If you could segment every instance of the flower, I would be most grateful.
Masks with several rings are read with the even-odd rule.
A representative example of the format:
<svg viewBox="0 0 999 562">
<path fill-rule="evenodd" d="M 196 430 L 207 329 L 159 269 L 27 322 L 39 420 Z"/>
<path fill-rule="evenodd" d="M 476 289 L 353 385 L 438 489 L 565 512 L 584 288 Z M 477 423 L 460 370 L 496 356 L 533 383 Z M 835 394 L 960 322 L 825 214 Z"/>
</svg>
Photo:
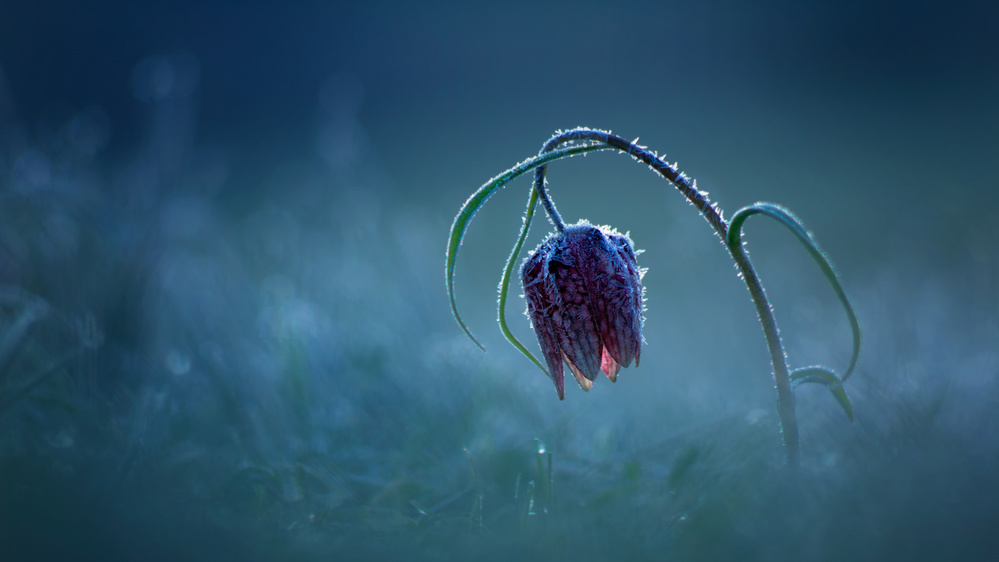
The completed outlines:
<svg viewBox="0 0 999 562">
<path fill-rule="evenodd" d="M 564 399 L 563 360 L 568 366 L 582 388 L 589 391 L 600 369 L 613 383 L 621 366 L 638 365 L 642 338 L 643 289 L 641 283 L 645 270 L 638 267 L 631 239 L 609 227 L 592 225 L 584 220 L 548 237 L 524 262 L 521 273 L 527 310 L 560 399 Z"/>
</svg>

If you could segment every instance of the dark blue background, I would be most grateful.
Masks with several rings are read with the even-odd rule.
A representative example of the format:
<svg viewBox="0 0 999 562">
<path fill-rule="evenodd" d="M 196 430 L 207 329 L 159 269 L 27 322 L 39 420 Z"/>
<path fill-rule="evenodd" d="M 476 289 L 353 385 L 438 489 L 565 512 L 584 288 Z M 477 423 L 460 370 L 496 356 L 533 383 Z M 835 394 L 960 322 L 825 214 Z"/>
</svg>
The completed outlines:
<svg viewBox="0 0 999 562">
<path fill-rule="evenodd" d="M 492 552 L 501 558 L 520 554 L 773 559 L 775 550 L 799 559 L 977 559 L 996 553 L 997 381 L 999 370 L 999 172 L 999 9 L 987 2 L 616 2 L 363 2 L 14 2 L 0 8 L 0 324 L 19 355 L 1 355 L 0 408 L 1 549 L 26 559 L 89 552 L 107 558 L 350 556 Z M 641 253 L 648 306 L 641 366 L 584 394 L 571 385 L 560 404 L 548 380 L 504 342 L 494 326 L 496 282 L 520 224 L 529 184 L 520 180 L 496 194 L 472 223 L 456 269 L 458 305 L 489 353 L 480 353 L 451 319 L 442 280 L 447 231 L 462 202 L 483 182 L 535 152 L 554 131 L 580 125 L 603 128 L 640 141 L 679 164 L 728 213 L 760 199 L 784 204 L 805 220 L 834 262 L 859 314 L 866 338 L 857 375 L 847 384 L 858 418 L 850 425 L 822 389 L 799 389 L 804 471 L 799 489 L 783 472 L 767 355 L 747 294 L 709 228 L 663 181 L 619 155 L 598 154 L 550 166 L 551 193 L 567 221 L 583 218 L 630 232 Z M 817 270 L 787 233 L 761 220 L 746 227 L 750 250 L 773 299 L 792 367 L 821 362 L 840 369 L 849 353 L 848 325 Z M 527 481 L 535 476 L 536 437 L 554 454 L 554 518 L 521 518 Z M 507 313 L 518 336 L 535 348 L 516 287 Z M 37 302 L 48 312 L 15 339 L 13 326 Z M 69 352 L 71 359 L 26 392 L 27 383 Z M 543 218 L 531 232 L 531 248 L 546 234 Z M 82 346 L 94 329 L 103 337 L 99 348 Z"/>
</svg>

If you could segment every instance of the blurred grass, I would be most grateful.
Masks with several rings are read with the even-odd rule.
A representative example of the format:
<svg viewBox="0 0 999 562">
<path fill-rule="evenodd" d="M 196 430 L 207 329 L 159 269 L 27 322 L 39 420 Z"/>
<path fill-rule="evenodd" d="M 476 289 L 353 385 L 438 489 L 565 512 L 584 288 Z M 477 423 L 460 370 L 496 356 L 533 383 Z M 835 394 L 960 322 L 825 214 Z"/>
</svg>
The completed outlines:
<svg viewBox="0 0 999 562">
<path fill-rule="evenodd" d="M 784 469 L 763 351 L 746 298 L 728 264 L 703 254 L 722 250 L 700 222 L 682 223 L 704 247 L 687 245 L 679 226 L 668 243 L 684 246 L 676 256 L 648 239 L 650 321 L 642 368 L 557 404 L 549 382 L 513 352 L 491 342 L 489 355 L 478 354 L 449 317 L 439 267 L 453 210 L 402 199 L 362 154 L 349 170 L 310 160 L 275 164 L 275 175 L 247 188 L 245 199 L 219 195 L 227 163 L 216 153 L 168 136 L 151 143 L 112 180 L 103 179 L 99 162 L 10 145 L 5 162 L 49 162 L 46 176 L 10 173 L 2 187 L 0 254 L 0 560 L 95 558 L 104 560 L 579 559 L 787 560 L 988 559 L 999 554 L 992 528 L 997 516 L 996 331 L 994 250 L 980 249 L 991 270 L 960 295 L 949 290 L 964 274 L 919 261 L 918 250 L 871 270 L 846 275 L 867 337 L 857 376 L 848 382 L 858 421 L 849 425 L 822 389 L 798 391 L 804 466 L 797 474 Z M 790 317 L 793 360 L 839 355 L 833 338 L 801 335 L 809 327 L 841 324 L 835 303 L 782 301 L 811 270 L 776 254 L 762 263 L 784 263 L 774 296 L 778 319 Z M 503 255 L 472 258 L 458 284 L 501 272 Z M 491 322 L 492 302 L 472 302 L 470 318 Z M 548 499 L 547 455 L 539 463 L 537 438 L 544 443 L 554 471 Z M 853 256 L 832 255 L 843 273 Z M 768 254 L 765 245 L 750 242 L 755 257 Z"/>
<path fill-rule="evenodd" d="M 799 474 L 783 469 L 774 414 L 760 410 L 695 420 L 684 426 L 646 430 L 640 447 L 620 438 L 631 429 L 627 421 L 600 444 L 593 425 L 541 414 L 508 377 L 524 375 L 527 366 L 512 374 L 457 350 L 454 337 L 434 333 L 393 337 L 384 324 L 357 322 L 352 330 L 374 330 L 365 347 L 329 344 L 329 337 L 366 341 L 357 334 L 336 333 L 332 320 L 312 319 L 323 337 L 301 332 L 302 311 L 285 301 L 260 325 L 221 324 L 228 334 L 210 333 L 210 323 L 169 323 L 172 338 L 220 342 L 218 354 L 191 354 L 187 372 L 173 364 L 139 360 L 116 379 L 129 381 L 83 396 L 73 384 L 94 376 L 93 365 L 75 364 L 26 396 L 4 417 L 0 539 L 11 559 L 70 558 L 83 551 L 105 559 L 157 559 L 237 557 L 243 559 L 592 559 L 778 559 L 855 560 L 979 558 L 996 551 L 988 521 L 995 510 L 995 451 L 967 436 L 955 440 L 941 413 L 957 406 L 949 393 L 899 391 L 908 378 L 890 374 L 861 377 L 858 410 L 866 412 L 853 427 L 844 423 L 834 406 L 814 412 L 803 406 L 805 465 Z M 4 370 L 4 384 L 11 384 L 54 355 L 58 337 L 38 330 L 19 343 L 21 359 Z M 544 514 L 535 438 L 542 435 L 554 462 L 553 503 Z M 261 310 L 270 299 L 318 299 L 322 296 L 266 287 L 257 292 Z M 370 310 L 407 312 L 401 301 L 371 294 Z M 249 344 L 262 348 L 263 365 L 239 359 L 230 349 L 245 350 Z M 211 314 L 196 297 L 179 312 Z M 334 293 L 325 306 L 361 306 Z M 633 411 L 642 421 L 655 423 L 655 415 Z M 4 334 L 20 316 L 7 313 Z M 187 287 L 175 297 L 195 297 Z M 876 357 L 867 368 L 884 367 Z"/>
</svg>

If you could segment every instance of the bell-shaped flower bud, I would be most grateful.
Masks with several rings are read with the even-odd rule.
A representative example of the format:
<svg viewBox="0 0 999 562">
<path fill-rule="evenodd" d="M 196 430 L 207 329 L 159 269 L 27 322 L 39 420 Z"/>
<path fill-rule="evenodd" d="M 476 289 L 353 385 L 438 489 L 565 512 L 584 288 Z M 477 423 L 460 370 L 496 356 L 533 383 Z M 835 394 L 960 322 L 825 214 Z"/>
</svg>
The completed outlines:
<svg viewBox="0 0 999 562">
<path fill-rule="evenodd" d="M 615 381 L 619 369 L 639 360 L 642 335 L 643 289 L 641 283 L 644 270 L 638 267 L 635 252 L 629 238 L 608 227 L 598 227 L 583 221 L 551 236 L 525 260 L 521 272 L 528 313 L 560 399 L 564 399 L 564 362 L 584 390 L 589 390 L 599 371 L 603 371 L 611 381 Z"/>
</svg>

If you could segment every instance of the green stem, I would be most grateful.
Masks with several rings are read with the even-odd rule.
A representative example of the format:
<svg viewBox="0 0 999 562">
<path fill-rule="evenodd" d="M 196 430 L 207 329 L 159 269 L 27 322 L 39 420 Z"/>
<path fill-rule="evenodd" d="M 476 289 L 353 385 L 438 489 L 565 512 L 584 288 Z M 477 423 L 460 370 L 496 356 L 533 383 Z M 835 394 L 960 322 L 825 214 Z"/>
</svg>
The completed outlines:
<svg viewBox="0 0 999 562">
<path fill-rule="evenodd" d="M 544 178 L 547 166 L 543 165 L 536 168 L 535 173 L 535 187 L 532 193 L 532 199 L 534 199 L 536 194 L 539 196 L 550 220 L 560 234 L 565 231 L 566 226 L 556 209 L 553 202 L 545 189 L 546 183 Z M 543 155 L 553 149 L 546 144 L 544 148 L 538 154 Z M 531 212 L 533 212 L 533 206 L 530 206 Z"/>
<path fill-rule="evenodd" d="M 788 464 L 797 465 L 799 457 L 799 435 L 796 417 L 795 404 L 786 357 L 772 309 L 758 276 L 748 256 L 740 244 L 730 245 L 728 241 L 729 224 L 715 205 L 711 203 L 706 192 L 699 191 L 694 181 L 647 149 L 608 132 L 584 128 L 578 128 L 556 134 L 545 143 L 542 154 L 555 149 L 561 145 L 579 141 L 600 143 L 619 150 L 648 165 L 670 182 L 697 208 L 726 245 L 740 273 L 748 288 L 762 326 L 769 351 L 777 394 L 777 407 Z M 535 174 L 535 188 L 542 196 L 542 201 L 550 201 L 545 192 L 544 183 L 545 168 L 539 165 Z M 554 211 L 554 206 L 545 205 L 553 222 L 560 219 Z"/>
<path fill-rule="evenodd" d="M 451 227 L 445 261 L 445 281 L 451 310 L 458 324 L 470 339 L 484 351 L 484 348 L 473 335 L 458 313 L 454 291 L 455 268 L 458 252 L 469 224 L 474 216 L 486 201 L 502 186 L 523 174 L 552 161 L 597 150 L 606 150 L 607 146 L 597 145 L 575 146 L 551 151 L 524 161 L 490 180 L 473 193 L 460 209 Z"/>
</svg>

